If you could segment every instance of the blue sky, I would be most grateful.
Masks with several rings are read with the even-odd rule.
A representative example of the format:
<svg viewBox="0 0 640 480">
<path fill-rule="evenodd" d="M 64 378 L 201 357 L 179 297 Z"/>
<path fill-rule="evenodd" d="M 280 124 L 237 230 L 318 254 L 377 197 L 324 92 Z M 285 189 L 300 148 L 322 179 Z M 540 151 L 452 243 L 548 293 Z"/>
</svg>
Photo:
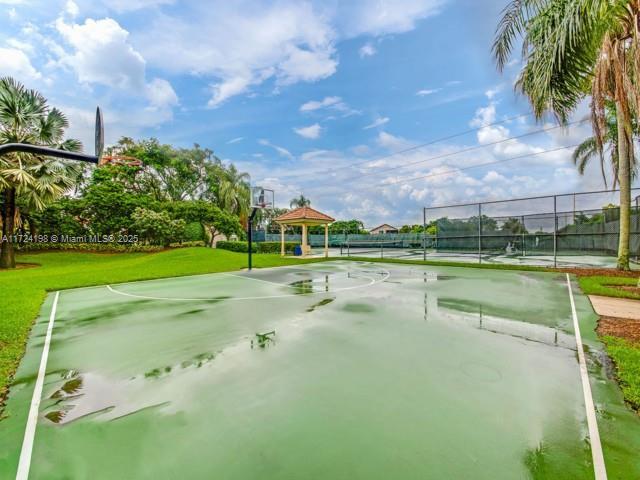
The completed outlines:
<svg viewBox="0 0 640 480">
<path fill-rule="evenodd" d="M 603 186 L 596 167 L 580 178 L 570 159 L 570 148 L 589 135 L 589 123 L 533 134 L 511 142 L 504 139 L 553 126 L 551 121 L 535 123 L 525 99 L 514 94 L 513 85 L 520 67 L 517 56 L 502 75 L 496 71 L 490 52 L 495 26 L 506 0 L 421 0 L 281 1 L 77 0 L 0 0 L 0 75 L 12 75 L 30 87 L 38 89 L 71 118 L 70 135 L 80 138 L 91 151 L 94 110 L 98 103 L 104 110 L 107 144 L 122 136 L 151 137 L 180 146 L 201 145 L 213 149 L 219 157 L 250 173 L 254 182 L 274 189 L 280 207 L 302 192 L 312 200 L 312 205 L 339 218 L 360 218 L 369 226 L 422 222 L 421 206 L 598 189 Z M 469 130 L 467 134 L 402 153 L 397 152 Z M 581 105 L 575 119 L 584 118 L 588 107 Z"/>
</svg>

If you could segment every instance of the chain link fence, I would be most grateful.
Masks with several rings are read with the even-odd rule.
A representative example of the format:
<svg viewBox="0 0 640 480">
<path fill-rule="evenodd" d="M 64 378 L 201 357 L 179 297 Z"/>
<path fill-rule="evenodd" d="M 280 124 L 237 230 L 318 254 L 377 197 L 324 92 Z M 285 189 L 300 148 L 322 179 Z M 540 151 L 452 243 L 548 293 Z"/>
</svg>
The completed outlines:
<svg viewBox="0 0 640 480">
<path fill-rule="evenodd" d="M 464 204 L 424 208 L 424 225 L 435 225 L 435 235 L 425 240 L 425 256 L 434 254 L 454 256 L 459 255 L 467 258 L 474 254 L 479 262 L 493 260 L 497 257 L 517 259 L 517 263 L 532 263 L 526 261 L 527 257 L 556 265 L 562 257 L 585 257 L 581 260 L 572 258 L 570 263 L 589 263 L 590 258 L 597 256 L 616 256 L 618 248 L 620 213 L 618 203 L 619 191 L 599 191 Z M 640 252 L 640 189 L 633 189 L 634 199 L 631 206 L 630 249 L 632 258 L 637 262 Z M 599 261 L 590 261 L 599 265 Z"/>
</svg>

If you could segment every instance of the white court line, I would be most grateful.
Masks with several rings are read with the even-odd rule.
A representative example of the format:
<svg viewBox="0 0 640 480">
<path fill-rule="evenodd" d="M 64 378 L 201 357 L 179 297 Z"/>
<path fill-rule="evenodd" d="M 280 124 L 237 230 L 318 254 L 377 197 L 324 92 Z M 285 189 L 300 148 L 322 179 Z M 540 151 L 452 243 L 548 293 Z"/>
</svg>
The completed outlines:
<svg viewBox="0 0 640 480">
<path fill-rule="evenodd" d="M 607 476 L 595 410 L 588 374 L 580 331 L 572 289 L 569 274 L 566 274 L 567 287 L 568 287 L 576 341 L 582 385 L 586 411 L 591 448 L 595 478 L 597 480 L 606 480 Z"/>
<path fill-rule="evenodd" d="M 281 298 L 337 293 L 339 292 L 368 287 L 383 282 L 389 278 L 390 272 L 384 269 L 379 269 L 384 273 L 384 277 L 378 280 L 363 275 L 355 278 L 361 278 L 368 279 L 369 283 L 327 291 L 319 291 L 307 293 L 300 293 L 275 295 L 240 297 L 232 297 L 228 298 L 216 297 L 182 298 L 178 297 L 160 297 L 132 294 L 120 291 L 115 289 L 109 285 L 105 287 L 111 292 L 115 294 L 136 298 L 151 300 L 170 301 L 196 301 L 219 300 L 229 301 L 248 300 L 255 300 Z M 234 275 L 244 279 L 255 280 L 254 278 L 238 275 Z M 281 286 L 289 287 L 289 285 L 272 282 L 266 282 Z"/>
<path fill-rule="evenodd" d="M 18 468 L 16 475 L 16 480 L 27 480 L 28 478 L 36 427 L 37 423 L 42 392 L 52 334 L 56 313 L 59 296 L 59 290 L 55 295 L 48 325 L 43 349 L 38 373 L 34 389 L 26 426 L 25 433 L 20 456 Z"/>
</svg>

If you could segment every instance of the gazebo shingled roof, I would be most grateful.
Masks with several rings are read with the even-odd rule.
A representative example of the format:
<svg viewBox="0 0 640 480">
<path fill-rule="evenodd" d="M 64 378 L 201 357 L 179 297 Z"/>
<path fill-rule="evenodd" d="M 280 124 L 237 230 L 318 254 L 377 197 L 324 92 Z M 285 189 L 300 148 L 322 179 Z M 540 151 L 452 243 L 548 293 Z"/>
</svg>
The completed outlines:
<svg viewBox="0 0 640 480">
<path fill-rule="evenodd" d="M 307 227 L 314 226 L 324 225 L 324 255 L 328 258 L 328 225 L 336 220 L 335 219 L 308 206 L 304 206 L 285 213 L 275 218 L 275 222 L 279 224 L 281 228 L 281 255 L 285 256 L 285 225 L 293 225 L 302 227 L 301 247 L 303 256 L 307 255 L 311 252 L 311 248 L 307 245 Z"/>
<path fill-rule="evenodd" d="M 330 223 L 335 221 L 335 219 L 308 206 L 304 206 L 285 213 L 279 216 L 275 219 L 276 222 L 281 223 L 293 222 L 303 220 L 310 220 L 325 223 Z"/>
</svg>

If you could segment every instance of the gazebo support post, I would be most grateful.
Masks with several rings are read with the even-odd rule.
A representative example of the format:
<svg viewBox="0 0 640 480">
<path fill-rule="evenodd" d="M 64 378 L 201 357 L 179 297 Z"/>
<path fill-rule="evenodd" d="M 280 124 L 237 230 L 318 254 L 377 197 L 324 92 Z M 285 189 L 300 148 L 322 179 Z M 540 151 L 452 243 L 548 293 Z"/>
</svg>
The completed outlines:
<svg viewBox="0 0 640 480">
<path fill-rule="evenodd" d="M 306 256 L 307 254 L 307 225 L 303 223 L 302 226 L 302 256 Z"/>
<path fill-rule="evenodd" d="M 325 258 L 328 258 L 328 224 L 326 224 L 324 225 L 325 229 L 325 235 L 324 250 L 324 254 Z"/>
<path fill-rule="evenodd" d="M 285 255 L 285 228 L 284 224 L 282 224 L 280 225 L 281 235 L 281 256 L 284 257 Z"/>
</svg>

